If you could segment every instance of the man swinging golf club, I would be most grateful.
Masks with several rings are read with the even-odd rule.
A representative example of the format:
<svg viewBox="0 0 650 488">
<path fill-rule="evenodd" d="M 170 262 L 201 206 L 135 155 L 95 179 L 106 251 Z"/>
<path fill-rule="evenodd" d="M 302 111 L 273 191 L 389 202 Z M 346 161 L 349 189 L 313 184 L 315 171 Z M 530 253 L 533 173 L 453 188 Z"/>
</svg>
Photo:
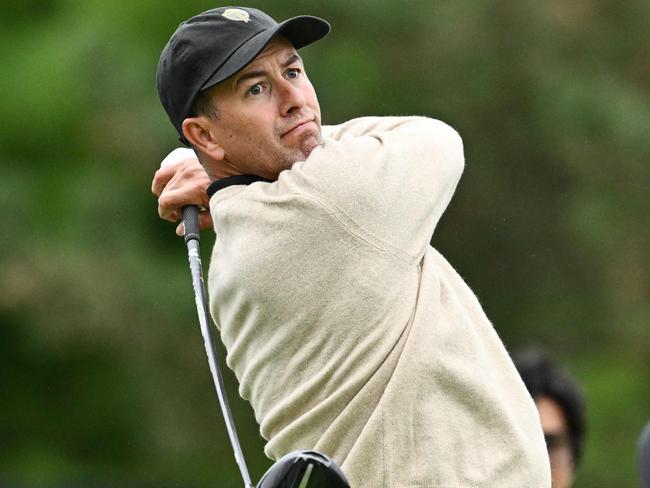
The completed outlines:
<svg viewBox="0 0 650 488">
<path fill-rule="evenodd" d="M 208 205 L 217 235 L 209 273 L 209 308 L 228 352 L 228 363 L 240 381 L 240 394 L 251 402 L 267 445 L 264 452 L 273 459 L 304 449 L 320 451 L 338 463 L 352 487 L 550 487 L 549 463 L 535 406 L 501 342 L 473 294 L 446 260 L 428 243 L 455 190 L 464 165 L 461 137 L 447 124 L 422 117 L 364 117 L 336 126 L 322 126 L 318 99 L 296 50 L 327 35 L 330 26 L 321 19 L 301 15 L 279 24 L 261 11 L 238 6 L 209 10 L 180 25 L 163 51 L 156 76 L 161 100 L 183 143 L 191 145 L 201 164 L 184 154 L 157 172 L 152 185 L 162 218 L 176 221 L 184 205 Z"/>
</svg>

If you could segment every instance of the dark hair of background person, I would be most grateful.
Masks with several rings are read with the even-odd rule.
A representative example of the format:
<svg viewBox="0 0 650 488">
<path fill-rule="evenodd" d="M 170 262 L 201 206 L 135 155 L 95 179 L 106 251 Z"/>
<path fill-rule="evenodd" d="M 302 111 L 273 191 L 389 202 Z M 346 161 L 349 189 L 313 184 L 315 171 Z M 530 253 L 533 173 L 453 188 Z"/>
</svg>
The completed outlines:
<svg viewBox="0 0 650 488">
<path fill-rule="evenodd" d="M 513 353 L 511 357 L 531 396 L 535 399 L 545 396 L 553 400 L 562 408 L 568 424 L 570 437 L 570 444 L 574 466 L 578 465 L 581 458 L 586 428 L 586 406 L 585 399 L 580 386 L 571 374 L 560 367 L 543 352 L 531 350 Z"/>
</svg>

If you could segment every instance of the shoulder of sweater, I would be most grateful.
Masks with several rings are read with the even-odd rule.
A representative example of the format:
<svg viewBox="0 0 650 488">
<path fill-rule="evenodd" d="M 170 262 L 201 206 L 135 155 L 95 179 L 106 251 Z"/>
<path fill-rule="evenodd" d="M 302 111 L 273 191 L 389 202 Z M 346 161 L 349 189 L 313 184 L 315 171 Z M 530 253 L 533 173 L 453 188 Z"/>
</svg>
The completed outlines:
<svg viewBox="0 0 650 488">
<path fill-rule="evenodd" d="M 324 139 L 333 139 L 337 140 L 344 136 L 349 136 L 356 137 L 381 133 L 385 133 L 394 131 L 417 132 L 430 135 L 434 135 L 438 138 L 442 137 L 451 139 L 454 142 L 462 142 L 459 134 L 452 126 L 440 120 L 422 116 L 365 116 L 351 119 L 340 124 L 332 125 L 324 125 L 322 128 Z"/>
</svg>

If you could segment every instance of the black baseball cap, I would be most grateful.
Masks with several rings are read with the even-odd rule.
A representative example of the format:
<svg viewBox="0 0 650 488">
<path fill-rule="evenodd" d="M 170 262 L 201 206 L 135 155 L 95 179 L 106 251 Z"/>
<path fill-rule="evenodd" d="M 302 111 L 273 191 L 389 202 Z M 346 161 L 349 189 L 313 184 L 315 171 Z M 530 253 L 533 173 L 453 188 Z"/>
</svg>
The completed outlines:
<svg viewBox="0 0 650 488">
<path fill-rule="evenodd" d="M 161 55 L 156 74 L 158 92 L 161 102 L 184 144 L 188 144 L 182 133 L 182 123 L 185 118 L 193 116 L 192 107 L 200 92 L 213 86 L 233 75 L 250 63 L 276 35 L 280 34 L 289 40 L 297 50 L 326 36 L 330 30 L 330 25 L 325 20 L 311 16 L 297 16 L 279 23 L 260 10 L 246 7 L 219 7 L 199 14 L 180 24 L 165 47 Z"/>
</svg>

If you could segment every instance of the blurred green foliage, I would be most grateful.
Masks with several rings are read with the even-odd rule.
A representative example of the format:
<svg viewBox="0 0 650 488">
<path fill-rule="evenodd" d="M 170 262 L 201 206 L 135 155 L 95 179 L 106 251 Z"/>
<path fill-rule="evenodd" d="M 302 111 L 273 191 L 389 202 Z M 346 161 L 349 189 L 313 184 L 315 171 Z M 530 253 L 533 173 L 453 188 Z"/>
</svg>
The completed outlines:
<svg viewBox="0 0 650 488">
<path fill-rule="evenodd" d="M 249 1 L 280 19 L 301 13 L 321 15 L 334 25 L 329 38 L 303 51 L 311 79 L 317 87 L 326 124 L 362 115 L 421 114 L 443 119 L 458 129 L 466 144 L 467 172 L 433 240 L 476 292 L 509 349 L 537 344 L 576 373 L 588 398 L 588 440 L 576 487 L 637 487 L 634 447 L 640 429 L 650 416 L 650 236 L 648 223 L 650 168 L 650 6 L 647 0 L 560 0 L 326 1 Z M 0 8 L 4 23 L 0 33 L 0 117 L 4 122 L 0 137 L 0 204 L 5 210 L 0 250 L 0 484 L 29 487 L 82 486 L 241 486 L 216 402 L 198 330 L 184 248 L 170 224 L 158 220 L 149 181 L 164 154 L 176 145 L 176 136 L 156 98 L 154 72 L 161 49 L 179 21 L 216 5 L 205 1 L 5 0 Z M 228 372 L 227 381 L 246 455 L 256 480 L 268 466 L 250 407 L 237 396 L 236 383 Z M 207 257 L 212 237 L 206 234 L 204 248 Z"/>
</svg>

